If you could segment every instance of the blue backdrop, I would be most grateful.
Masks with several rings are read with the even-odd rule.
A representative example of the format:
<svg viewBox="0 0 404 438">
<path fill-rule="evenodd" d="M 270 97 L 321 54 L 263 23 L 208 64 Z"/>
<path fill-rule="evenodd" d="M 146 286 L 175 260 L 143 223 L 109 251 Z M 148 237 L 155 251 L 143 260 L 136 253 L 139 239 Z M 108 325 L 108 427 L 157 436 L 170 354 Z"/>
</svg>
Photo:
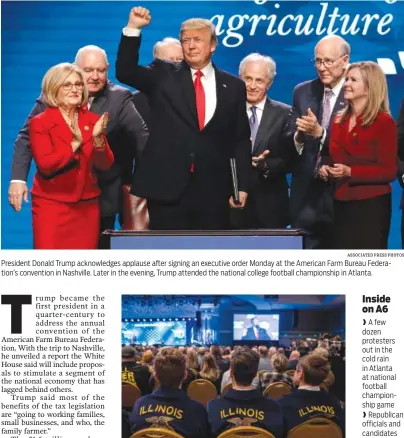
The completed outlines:
<svg viewBox="0 0 404 438">
<path fill-rule="evenodd" d="M 1 156 L 2 160 L 1 241 L 3 249 L 32 249 L 31 215 L 30 205 L 24 204 L 22 211 L 16 214 L 8 204 L 7 198 L 14 141 L 40 91 L 42 77 L 49 67 L 60 62 L 72 61 L 78 48 L 92 43 L 106 49 L 110 63 L 110 79 L 115 81 L 115 58 L 122 27 L 126 25 L 130 7 L 142 4 L 151 10 L 153 23 L 143 32 L 141 62 L 145 64 L 152 61 L 152 48 L 155 42 L 167 36 L 177 37 L 181 21 L 194 16 L 209 18 L 218 26 L 219 46 L 213 59 L 220 68 L 236 74 L 240 60 L 253 51 L 273 56 L 277 64 L 277 75 L 269 94 L 272 98 L 291 104 L 293 87 L 299 82 L 313 78 L 316 74 L 311 62 L 316 41 L 328 33 L 336 32 L 346 38 L 352 47 L 352 62 L 362 60 L 378 60 L 388 75 L 389 92 L 392 114 L 397 118 L 400 101 L 403 95 L 404 61 L 404 6 L 402 2 L 354 2 L 331 2 L 303 1 L 293 2 L 257 0 L 241 2 L 134 2 L 2 2 L 2 109 Z M 400 215 L 399 211 L 400 187 L 395 182 L 393 196 L 393 217 L 390 236 L 390 249 L 400 248 Z M 33 165 L 28 183 L 30 188 L 35 169 Z"/>
</svg>

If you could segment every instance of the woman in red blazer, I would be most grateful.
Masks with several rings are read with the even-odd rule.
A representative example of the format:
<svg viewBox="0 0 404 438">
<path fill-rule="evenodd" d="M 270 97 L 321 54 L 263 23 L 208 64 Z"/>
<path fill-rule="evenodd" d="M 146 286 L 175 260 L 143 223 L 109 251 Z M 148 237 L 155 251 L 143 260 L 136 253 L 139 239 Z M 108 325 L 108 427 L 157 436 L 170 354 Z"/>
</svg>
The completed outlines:
<svg viewBox="0 0 404 438">
<path fill-rule="evenodd" d="M 395 179 L 397 171 L 397 132 L 395 123 L 389 112 L 388 94 L 385 74 L 375 62 L 366 61 L 353 64 L 349 66 L 344 87 L 344 96 L 349 105 L 335 120 L 332 126 L 330 140 L 330 154 L 333 165 L 326 167 L 326 175 L 322 174 L 322 178 L 331 180 L 335 183 L 334 208 L 334 249 L 387 249 L 391 215 L 391 182 Z"/>
<path fill-rule="evenodd" d="M 34 249 L 96 249 L 99 236 L 99 190 L 93 167 L 106 170 L 113 164 L 113 155 L 104 136 L 108 117 L 106 113 L 101 117 L 87 111 L 88 95 L 81 71 L 78 67 L 72 64 L 62 63 L 51 68 L 46 74 L 42 83 L 42 94 L 47 110 L 30 120 L 30 142 L 37 169 L 32 190 L 32 201 Z"/>
</svg>

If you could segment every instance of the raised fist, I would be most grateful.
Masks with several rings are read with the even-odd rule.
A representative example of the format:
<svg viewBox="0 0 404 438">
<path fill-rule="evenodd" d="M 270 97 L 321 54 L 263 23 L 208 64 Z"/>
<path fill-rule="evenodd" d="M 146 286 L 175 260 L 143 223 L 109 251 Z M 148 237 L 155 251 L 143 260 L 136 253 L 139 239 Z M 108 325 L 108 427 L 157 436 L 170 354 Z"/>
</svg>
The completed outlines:
<svg viewBox="0 0 404 438">
<path fill-rule="evenodd" d="M 150 24 L 151 19 L 151 15 L 149 10 L 145 8 L 141 7 L 135 7 L 130 11 L 129 18 L 129 19 L 127 27 L 136 29 L 140 29 Z"/>
</svg>

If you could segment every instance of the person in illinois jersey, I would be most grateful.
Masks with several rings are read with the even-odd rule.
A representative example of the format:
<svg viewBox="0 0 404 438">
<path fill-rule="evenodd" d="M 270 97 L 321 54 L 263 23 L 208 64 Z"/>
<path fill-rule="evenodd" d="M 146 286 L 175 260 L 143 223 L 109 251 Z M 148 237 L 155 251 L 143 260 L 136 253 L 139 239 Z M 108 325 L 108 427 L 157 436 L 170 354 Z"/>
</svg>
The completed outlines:
<svg viewBox="0 0 404 438">
<path fill-rule="evenodd" d="M 178 433 L 186 438 L 206 438 L 210 437 L 209 427 L 206 410 L 202 404 L 192 400 L 180 389 L 182 381 L 186 378 L 186 370 L 185 357 L 181 352 L 174 348 L 170 347 L 164 347 L 156 356 L 154 364 L 154 378 L 161 386 L 151 394 L 142 397 L 137 400 L 130 416 L 130 422 L 132 426 L 132 434 L 140 430 L 152 427 L 164 428 Z"/>
<path fill-rule="evenodd" d="M 327 392 L 320 390 L 320 384 L 324 381 L 330 370 L 330 366 L 327 360 L 322 356 L 315 354 L 309 354 L 299 360 L 293 379 L 296 386 L 298 386 L 298 390 L 282 397 L 279 401 L 284 417 L 285 433 L 302 423 L 316 417 L 322 417 L 330 419 L 339 425 L 343 433 L 345 428 L 344 413 L 341 406 L 341 402 L 335 397 Z"/>
<path fill-rule="evenodd" d="M 230 368 L 230 373 L 232 381 L 232 388 L 227 391 L 224 395 L 209 402 L 207 407 L 208 413 L 208 417 L 213 436 L 217 436 L 221 433 L 230 428 L 240 426 L 255 426 L 269 431 L 277 438 L 281 438 L 283 431 L 282 416 L 280 407 L 276 401 L 270 398 L 264 397 L 259 389 L 253 389 L 252 382 L 257 373 L 259 361 L 259 354 L 246 347 L 239 347 L 234 353 L 231 359 Z"/>
</svg>

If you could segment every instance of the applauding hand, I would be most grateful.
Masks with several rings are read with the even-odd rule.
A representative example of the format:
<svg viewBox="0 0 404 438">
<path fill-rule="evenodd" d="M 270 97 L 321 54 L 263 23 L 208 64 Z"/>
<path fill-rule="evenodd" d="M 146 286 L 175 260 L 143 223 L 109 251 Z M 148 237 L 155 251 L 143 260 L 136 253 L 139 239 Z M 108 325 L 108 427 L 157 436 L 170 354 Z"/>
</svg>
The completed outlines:
<svg viewBox="0 0 404 438">
<path fill-rule="evenodd" d="M 95 138 L 105 134 L 108 121 L 108 113 L 104 113 L 97 122 L 94 127 L 92 135 L 93 135 L 93 138 Z"/>
<path fill-rule="evenodd" d="M 73 135 L 73 139 L 71 143 L 71 146 L 74 153 L 81 145 L 82 143 L 82 135 L 80 129 L 78 125 L 78 120 L 76 117 L 70 126 Z"/>
<path fill-rule="evenodd" d="M 298 131 L 299 131 L 313 137 L 321 137 L 323 131 L 322 128 L 318 122 L 316 115 L 312 112 L 310 108 L 309 108 L 306 115 L 301 117 L 296 120 L 296 124 Z"/>
</svg>

